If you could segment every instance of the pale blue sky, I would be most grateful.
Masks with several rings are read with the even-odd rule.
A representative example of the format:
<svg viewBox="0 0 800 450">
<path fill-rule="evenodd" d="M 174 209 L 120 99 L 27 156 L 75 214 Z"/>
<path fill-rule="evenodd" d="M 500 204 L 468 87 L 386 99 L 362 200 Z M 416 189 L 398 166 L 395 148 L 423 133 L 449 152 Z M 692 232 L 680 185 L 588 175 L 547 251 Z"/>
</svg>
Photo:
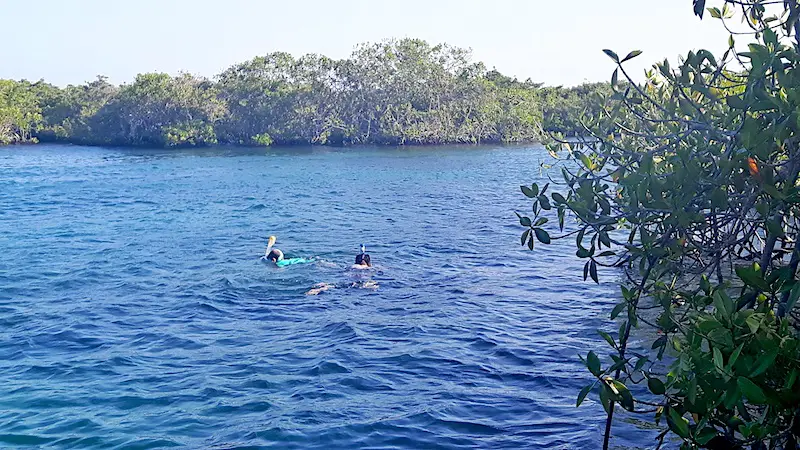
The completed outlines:
<svg viewBox="0 0 800 450">
<path fill-rule="evenodd" d="M 653 62 L 699 48 L 724 49 L 727 36 L 717 21 L 693 17 L 691 0 L 396 0 L 392 1 L 338 0 L 249 1 L 245 0 L 0 0 L 0 62 L 0 78 L 44 79 L 56 84 L 79 83 L 93 79 L 96 74 L 106 74 L 114 83 L 128 82 L 139 72 L 160 71 L 174 74 L 183 71 L 211 77 L 234 63 L 280 49 L 294 54 L 319 53 L 336 58 L 346 57 L 357 43 L 393 37 L 416 37 L 473 49 L 474 58 L 507 74 L 555 85 L 607 80 L 613 67 L 601 50 L 609 47 L 623 54 L 635 47 L 646 52 L 637 59 L 636 73 Z"/>
</svg>

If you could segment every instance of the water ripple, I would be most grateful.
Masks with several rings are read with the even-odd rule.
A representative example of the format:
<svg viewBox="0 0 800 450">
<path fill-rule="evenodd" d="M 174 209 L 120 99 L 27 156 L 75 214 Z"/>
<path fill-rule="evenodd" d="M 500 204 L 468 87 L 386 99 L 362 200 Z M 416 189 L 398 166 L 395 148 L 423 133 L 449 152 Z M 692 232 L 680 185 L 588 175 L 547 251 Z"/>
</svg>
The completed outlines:
<svg viewBox="0 0 800 450">
<path fill-rule="evenodd" d="M 0 149 L 0 272 L 0 386 L 0 447 L 149 449 L 174 447 L 225 449 L 438 448 L 443 449 L 596 448 L 603 421 L 602 407 L 591 401 L 575 410 L 575 394 L 589 379 L 577 356 L 598 343 L 595 332 L 616 298 L 612 283 L 597 286 L 581 283 L 582 268 L 569 248 L 554 246 L 531 253 L 520 248 L 514 211 L 527 208 L 517 185 L 542 179 L 537 166 L 544 153 L 537 148 L 377 149 L 307 149 L 159 151 L 43 146 Z M 268 235 L 278 234 L 280 248 L 289 256 L 314 257 L 314 263 L 277 269 L 258 261 Z M 366 274 L 348 269 L 360 243 L 366 243 L 377 266 Z M 648 445 L 652 435 L 620 421 L 626 444 Z M 313 297 L 304 294 L 319 282 L 335 287 Z"/>
</svg>

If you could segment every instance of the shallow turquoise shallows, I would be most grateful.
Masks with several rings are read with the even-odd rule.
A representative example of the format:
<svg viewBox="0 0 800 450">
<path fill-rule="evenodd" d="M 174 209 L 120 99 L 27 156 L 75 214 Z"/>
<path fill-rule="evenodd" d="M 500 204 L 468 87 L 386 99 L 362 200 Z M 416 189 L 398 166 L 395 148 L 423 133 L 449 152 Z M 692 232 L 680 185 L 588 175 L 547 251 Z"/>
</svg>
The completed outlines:
<svg viewBox="0 0 800 450">
<path fill-rule="evenodd" d="M 576 410 L 575 395 L 590 380 L 577 355 L 605 347 L 596 334 L 616 300 L 617 273 L 601 272 L 605 284 L 584 283 L 572 240 L 528 252 L 519 246 L 521 229 L 513 212 L 530 210 L 518 185 L 546 179 L 539 162 L 549 157 L 542 148 L 429 148 L 141 150 L 41 145 L 0 149 L 0 447 L 145 449 L 150 448 L 410 449 L 597 448 L 604 420 L 602 409 L 593 400 Z M 277 246 L 289 257 L 312 258 L 311 263 L 278 268 L 261 260 L 269 235 L 277 235 Z M 652 435 L 620 419 L 616 445 L 651 445 Z M 350 268 L 364 242 L 375 266 L 367 271 Z"/>
</svg>

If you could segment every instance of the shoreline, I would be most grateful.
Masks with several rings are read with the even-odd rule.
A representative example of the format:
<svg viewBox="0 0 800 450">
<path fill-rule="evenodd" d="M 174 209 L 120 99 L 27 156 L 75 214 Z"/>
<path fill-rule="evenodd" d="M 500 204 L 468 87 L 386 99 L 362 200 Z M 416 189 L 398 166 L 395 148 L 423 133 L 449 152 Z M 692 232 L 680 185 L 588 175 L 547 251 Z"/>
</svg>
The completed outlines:
<svg viewBox="0 0 800 450">
<path fill-rule="evenodd" d="M 542 146 L 542 141 L 533 141 L 506 143 L 500 142 L 462 143 L 412 144 L 385 144 L 373 143 L 341 145 L 300 143 L 296 144 L 276 144 L 265 146 L 225 143 L 208 145 L 180 146 L 137 145 L 127 144 L 101 143 L 89 143 L 62 141 L 49 141 L 23 142 L 0 145 L 0 150 L 11 148 L 32 147 L 37 147 L 45 145 L 64 147 L 118 148 L 116 149 L 141 150 L 178 151 L 219 149 L 242 150 L 294 149 L 307 148 L 352 149 L 364 149 L 368 148 L 383 149 L 449 148 L 475 149 L 488 147 L 507 148 L 538 146 Z"/>
</svg>

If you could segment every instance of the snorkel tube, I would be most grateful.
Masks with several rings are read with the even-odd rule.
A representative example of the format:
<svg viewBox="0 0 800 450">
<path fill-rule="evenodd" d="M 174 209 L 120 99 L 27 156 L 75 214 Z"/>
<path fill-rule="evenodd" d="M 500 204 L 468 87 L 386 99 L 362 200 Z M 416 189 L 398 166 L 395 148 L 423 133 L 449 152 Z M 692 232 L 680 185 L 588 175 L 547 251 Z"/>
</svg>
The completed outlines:
<svg viewBox="0 0 800 450">
<path fill-rule="evenodd" d="M 277 237 L 273 235 L 269 237 L 268 241 L 268 245 L 266 249 L 265 256 L 266 257 L 268 257 L 273 247 L 276 242 Z"/>
</svg>

